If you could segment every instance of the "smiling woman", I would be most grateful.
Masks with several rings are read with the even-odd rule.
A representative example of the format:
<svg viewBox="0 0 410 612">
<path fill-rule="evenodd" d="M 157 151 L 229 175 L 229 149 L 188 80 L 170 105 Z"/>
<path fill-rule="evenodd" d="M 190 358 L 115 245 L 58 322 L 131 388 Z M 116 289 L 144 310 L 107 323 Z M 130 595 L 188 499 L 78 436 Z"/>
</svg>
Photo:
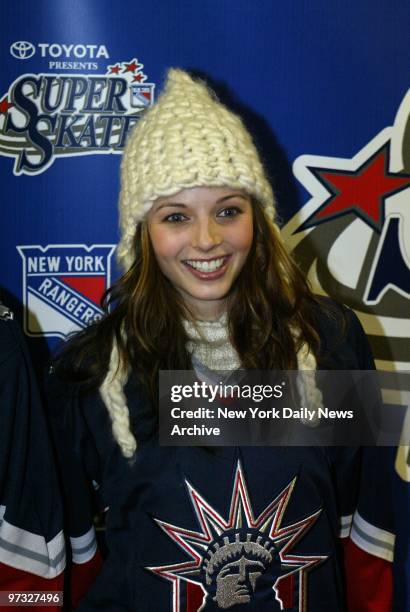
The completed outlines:
<svg viewBox="0 0 410 612">
<path fill-rule="evenodd" d="M 120 202 L 121 239 L 116 253 L 124 274 L 104 297 L 105 317 L 74 338 L 58 358 L 52 383 L 56 440 L 66 492 L 69 531 L 83 572 L 95 561 L 89 482 L 97 491 L 100 505 L 107 509 L 108 555 L 97 579 L 86 594 L 78 610 L 194 612 L 216 610 L 245 611 L 341 612 L 346 609 L 346 591 L 338 538 L 349 535 L 360 479 L 358 449 L 250 447 L 170 447 L 158 445 L 159 370 L 194 370 L 197 380 L 219 382 L 243 369 L 310 370 L 295 391 L 301 406 L 322 406 L 322 395 L 316 384 L 315 368 L 366 369 L 374 366 L 361 326 L 351 312 L 314 296 L 299 269 L 287 254 L 275 216 L 275 200 L 255 146 L 240 119 L 225 108 L 205 86 L 180 70 L 170 70 L 164 92 L 132 131 L 123 157 Z M 390 535 L 360 521 L 360 533 L 387 539 Z M 380 562 L 374 571 L 389 583 L 389 570 Z M 201 420 L 191 425 L 203 435 L 209 430 Z M 360 611 L 371 610 L 360 596 Z"/>
</svg>

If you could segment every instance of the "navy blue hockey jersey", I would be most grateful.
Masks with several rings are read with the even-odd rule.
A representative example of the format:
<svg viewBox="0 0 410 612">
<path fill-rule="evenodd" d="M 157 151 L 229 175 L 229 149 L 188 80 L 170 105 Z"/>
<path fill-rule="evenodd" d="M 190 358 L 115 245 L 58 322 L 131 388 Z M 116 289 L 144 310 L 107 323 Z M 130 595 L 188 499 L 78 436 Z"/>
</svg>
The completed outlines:
<svg viewBox="0 0 410 612">
<path fill-rule="evenodd" d="M 159 447 L 156 418 L 134 379 L 129 379 L 125 389 L 132 425 L 138 444 L 135 462 L 126 461 L 113 438 L 108 413 L 98 394 L 83 395 L 75 386 L 52 381 L 51 390 L 53 416 L 63 472 L 74 555 L 82 555 L 82 563 L 92 559 L 95 547 L 92 531 L 90 491 L 94 488 L 100 507 L 107 508 L 107 536 L 108 555 L 100 573 L 80 605 L 79 610 L 158 612 L 193 612 L 228 609 L 234 612 L 281 610 L 296 612 L 333 612 L 346 610 L 346 594 L 341 539 L 350 535 L 357 546 L 380 559 L 391 560 L 393 539 L 388 499 L 382 509 L 371 506 L 368 495 L 360 497 L 363 460 L 365 471 L 374 469 L 383 449 L 374 450 L 372 462 L 356 448 L 255 447 L 225 448 Z M 370 369 L 373 365 L 366 338 L 356 318 L 350 313 L 345 340 L 336 343 L 334 324 L 330 319 L 321 323 L 322 349 L 334 369 Z"/>
<path fill-rule="evenodd" d="M 55 461 L 51 446 L 51 441 L 31 363 L 21 332 L 9 311 L 0 304 L 0 591 L 19 590 L 62 590 L 65 561 L 65 548 L 61 497 L 58 485 Z"/>
</svg>

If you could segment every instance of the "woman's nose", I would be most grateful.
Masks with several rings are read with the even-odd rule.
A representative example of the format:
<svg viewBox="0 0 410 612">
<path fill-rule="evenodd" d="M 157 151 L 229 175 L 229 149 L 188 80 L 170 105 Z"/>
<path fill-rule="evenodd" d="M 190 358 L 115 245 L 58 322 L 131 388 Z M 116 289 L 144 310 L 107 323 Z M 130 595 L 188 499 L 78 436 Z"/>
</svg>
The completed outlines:
<svg viewBox="0 0 410 612">
<path fill-rule="evenodd" d="M 212 219 L 206 219 L 198 220 L 195 225 L 193 235 L 192 246 L 205 251 L 209 250 L 222 242 L 219 225 Z"/>
</svg>

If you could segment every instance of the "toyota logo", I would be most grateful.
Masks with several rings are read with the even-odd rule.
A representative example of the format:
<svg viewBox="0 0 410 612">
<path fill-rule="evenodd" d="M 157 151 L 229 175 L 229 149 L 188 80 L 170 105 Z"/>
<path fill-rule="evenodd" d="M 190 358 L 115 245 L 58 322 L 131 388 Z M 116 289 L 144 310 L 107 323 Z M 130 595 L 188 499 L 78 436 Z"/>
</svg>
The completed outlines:
<svg viewBox="0 0 410 612">
<path fill-rule="evenodd" d="M 29 42 L 25 41 L 18 41 L 13 43 L 10 47 L 10 52 L 12 56 L 18 59 L 27 59 L 33 56 L 35 52 L 35 48 L 33 44 Z"/>
</svg>

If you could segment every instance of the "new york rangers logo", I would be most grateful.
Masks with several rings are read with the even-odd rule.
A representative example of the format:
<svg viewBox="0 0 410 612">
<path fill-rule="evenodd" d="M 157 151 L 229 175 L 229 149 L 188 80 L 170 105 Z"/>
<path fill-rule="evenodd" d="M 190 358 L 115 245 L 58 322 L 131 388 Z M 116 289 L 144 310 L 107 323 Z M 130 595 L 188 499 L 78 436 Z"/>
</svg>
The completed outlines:
<svg viewBox="0 0 410 612">
<path fill-rule="evenodd" d="M 30 336 L 55 336 L 65 339 L 71 332 L 80 330 L 101 317 L 102 311 L 99 304 L 103 294 L 110 284 L 111 272 L 111 258 L 116 245 L 50 245 L 46 246 L 17 246 L 23 262 L 23 298 L 25 309 L 24 332 Z"/>
<path fill-rule="evenodd" d="M 371 341 L 377 364 L 380 369 L 408 369 L 410 365 L 410 347 L 408 340 L 410 333 L 410 166 L 410 90 L 399 109 L 393 126 L 384 129 L 350 158 L 343 158 L 303 155 L 296 159 L 293 169 L 296 177 L 310 193 L 311 197 L 302 208 L 289 222 L 283 230 L 286 240 L 317 293 L 331 295 L 357 312 Z"/>
</svg>

